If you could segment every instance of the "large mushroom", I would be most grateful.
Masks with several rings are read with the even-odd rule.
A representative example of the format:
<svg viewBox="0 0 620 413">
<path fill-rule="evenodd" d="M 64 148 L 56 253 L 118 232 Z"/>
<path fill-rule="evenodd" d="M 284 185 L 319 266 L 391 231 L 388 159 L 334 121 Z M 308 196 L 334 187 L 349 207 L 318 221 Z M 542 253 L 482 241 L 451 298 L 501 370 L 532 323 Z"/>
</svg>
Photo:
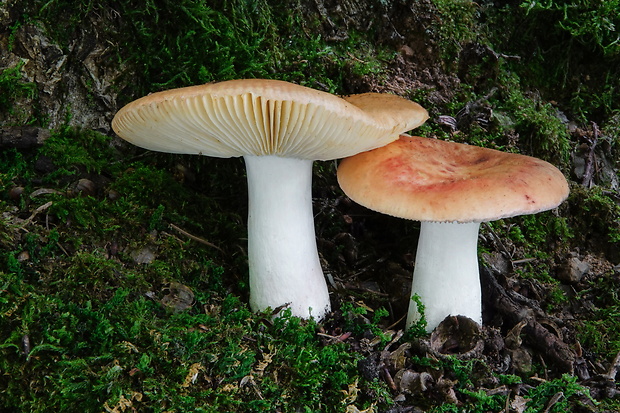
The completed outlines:
<svg viewBox="0 0 620 413">
<path fill-rule="evenodd" d="M 399 134 L 419 126 L 428 118 L 427 112 L 417 104 L 394 95 L 370 93 L 341 98 L 331 94 L 286 82 L 273 80 L 245 79 L 189 87 L 155 93 L 132 102 L 121 109 L 112 120 L 113 129 L 122 138 L 138 146 L 157 151 L 220 157 L 244 157 L 247 173 L 249 205 L 248 226 L 248 253 L 250 280 L 250 304 L 254 312 L 289 304 L 293 315 L 321 319 L 330 309 L 328 290 L 319 261 L 315 238 L 311 196 L 312 164 L 313 160 L 329 160 L 348 156 L 384 145 L 398 138 Z"/>
<path fill-rule="evenodd" d="M 481 324 L 481 291 L 477 253 L 477 241 L 480 223 L 518 215 L 531 214 L 557 207 L 568 195 L 569 189 L 566 179 L 558 169 L 546 162 L 532 157 L 446 141 L 402 135 L 400 139 L 386 146 L 344 159 L 338 169 L 339 184 L 345 193 L 356 202 L 373 210 L 398 217 L 421 221 L 420 232 L 412 285 L 412 295 L 417 294 L 424 305 L 428 331 L 432 331 L 447 315 L 463 315 Z M 407 329 L 419 319 L 417 304 L 412 299 L 408 310 Z"/>
</svg>

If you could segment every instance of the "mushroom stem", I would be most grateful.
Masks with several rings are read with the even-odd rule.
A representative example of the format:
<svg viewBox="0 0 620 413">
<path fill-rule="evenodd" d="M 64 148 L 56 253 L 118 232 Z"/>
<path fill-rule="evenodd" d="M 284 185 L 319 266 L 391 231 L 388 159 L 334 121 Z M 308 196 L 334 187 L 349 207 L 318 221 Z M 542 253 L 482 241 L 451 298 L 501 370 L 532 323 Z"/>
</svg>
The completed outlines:
<svg viewBox="0 0 620 413">
<path fill-rule="evenodd" d="M 247 171 L 249 207 L 248 222 L 248 247 L 250 294 L 250 305 L 253 311 L 262 311 L 269 307 L 274 309 L 287 303 L 291 309 L 293 315 L 306 318 L 322 319 L 330 309 L 330 304 L 327 286 L 321 267 L 316 244 L 312 206 L 312 161 L 274 156 L 244 156 Z"/>
<path fill-rule="evenodd" d="M 431 331 L 446 317 L 450 315 L 460 315 L 468 317 L 481 324 L 482 320 L 481 301 L 481 289 L 477 253 L 477 241 L 480 223 L 455 223 L 421 222 L 421 227 L 412 284 L 412 295 L 417 294 L 425 308 L 425 316 L 427 323 L 427 332 Z M 407 328 L 411 327 L 414 323 L 420 319 L 416 302 L 412 300 L 409 306 L 407 321 Z"/>
</svg>

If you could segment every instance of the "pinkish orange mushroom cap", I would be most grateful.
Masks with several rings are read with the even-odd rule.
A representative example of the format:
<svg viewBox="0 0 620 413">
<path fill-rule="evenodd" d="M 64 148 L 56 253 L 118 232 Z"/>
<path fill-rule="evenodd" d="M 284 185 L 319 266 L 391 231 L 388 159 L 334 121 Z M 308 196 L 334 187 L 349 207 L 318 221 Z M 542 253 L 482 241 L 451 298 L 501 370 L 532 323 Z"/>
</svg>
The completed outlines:
<svg viewBox="0 0 620 413">
<path fill-rule="evenodd" d="M 413 220 L 441 222 L 481 222 L 519 215 L 536 213 L 556 207 L 568 196 L 569 190 L 566 179 L 557 168 L 545 161 L 528 156 L 428 138 L 402 135 L 399 139 L 391 144 L 344 159 L 338 169 L 338 180 L 343 191 L 355 201 L 373 210 L 399 217 Z"/>
</svg>

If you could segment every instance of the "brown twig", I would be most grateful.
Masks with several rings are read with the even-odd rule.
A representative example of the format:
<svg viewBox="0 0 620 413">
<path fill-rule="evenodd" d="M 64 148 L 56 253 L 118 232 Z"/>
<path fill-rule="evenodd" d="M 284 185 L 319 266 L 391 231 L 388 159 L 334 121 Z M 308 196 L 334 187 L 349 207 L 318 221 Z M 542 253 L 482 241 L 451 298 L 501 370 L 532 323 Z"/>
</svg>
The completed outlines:
<svg viewBox="0 0 620 413">
<path fill-rule="evenodd" d="M 214 244 L 201 238 L 194 235 L 184 230 L 173 224 L 169 224 L 170 228 L 171 228 L 183 235 L 193 240 L 198 242 L 216 249 L 220 251 L 220 252 L 224 252 L 223 250 Z"/>
<path fill-rule="evenodd" d="M 512 260 L 514 253 L 511 253 L 507 248 L 502 242 L 501 239 L 494 230 L 487 222 L 483 222 L 482 224 L 489 232 L 493 238 L 493 241 L 506 255 L 508 257 Z"/>
<path fill-rule="evenodd" d="M 564 393 L 560 391 L 561 392 L 557 392 L 550 400 L 543 412 L 544 413 L 548 413 L 555 404 L 563 397 L 564 397 Z"/>
<path fill-rule="evenodd" d="M 513 260 L 512 263 L 514 265 L 525 264 L 531 262 L 536 261 L 536 258 L 522 258 L 524 259 Z"/>
<path fill-rule="evenodd" d="M 598 142 L 599 132 L 598 127 L 596 123 L 592 122 L 593 135 L 592 139 L 588 139 L 589 143 L 589 150 L 587 155 L 585 159 L 585 166 L 583 175 L 582 180 L 582 185 L 588 188 L 592 186 L 593 173 L 593 169 L 596 161 L 595 158 L 595 149 Z"/>
<path fill-rule="evenodd" d="M 32 222 L 35 217 L 41 212 L 49 208 L 53 203 L 51 200 L 35 209 L 32 214 L 21 223 L 21 229 L 25 230 L 25 226 Z"/>
<path fill-rule="evenodd" d="M 399 323 L 407 316 L 407 313 L 405 313 L 395 322 L 389 326 L 388 325 L 387 330 L 391 330 L 392 329 Z"/>
<path fill-rule="evenodd" d="M 388 385 L 393 391 L 397 391 L 398 389 L 387 367 L 383 366 L 381 370 L 381 372 L 385 381 Z"/>
<path fill-rule="evenodd" d="M 606 375 L 607 378 L 614 381 L 617 374 L 619 368 L 620 370 L 620 352 L 619 352 L 612 363 L 608 372 Z"/>
</svg>

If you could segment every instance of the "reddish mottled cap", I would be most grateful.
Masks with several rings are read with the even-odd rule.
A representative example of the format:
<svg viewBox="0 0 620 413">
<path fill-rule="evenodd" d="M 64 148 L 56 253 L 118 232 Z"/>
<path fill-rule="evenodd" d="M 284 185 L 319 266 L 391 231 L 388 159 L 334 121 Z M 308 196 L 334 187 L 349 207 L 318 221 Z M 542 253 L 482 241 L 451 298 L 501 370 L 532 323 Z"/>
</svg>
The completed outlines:
<svg viewBox="0 0 620 413">
<path fill-rule="evenodd" d="M 558 169 L 547 162 L 532 157 L 473 146 L 427 138 L 402 135 L 398 140 L 386 146 L 343 159 L 338 168 L 338 180 L 342 189 L 351 199 L 370 209 L 398 217 L 415 220 L 441 222 L 484 222 L 512 216 L 535 213 L 556 207 L 568 196 L 569 190 L 566 179 Z"/>
<path fill-rule="evenodd" d="M 340 158 L 382 146 L 397 139 L 399 135 L 420 125 L 428 118 L 427 112 L 418 104 L 394 95 L 370 93 L 343 98 L 324 92 L 282 81 L 257 79 L 242 79 L 176 89 L 151 94 L 128 104 L 117 113 L 112 122 L 113 129 L 122 138 L 136 145 L 152 150 L 175 153 L 199 154 L 217 157 L 232 157 L 248 155 L 274 155 L 304 159 L 323 160 Z"/>
</svg>

